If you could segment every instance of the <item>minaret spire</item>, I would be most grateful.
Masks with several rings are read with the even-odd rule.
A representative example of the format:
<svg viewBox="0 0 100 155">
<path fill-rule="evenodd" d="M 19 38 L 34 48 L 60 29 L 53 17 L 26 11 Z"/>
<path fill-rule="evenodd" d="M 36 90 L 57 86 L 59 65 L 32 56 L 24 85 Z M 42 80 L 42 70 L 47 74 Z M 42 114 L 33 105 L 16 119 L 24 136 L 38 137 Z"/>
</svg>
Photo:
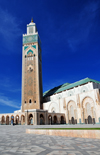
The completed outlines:
<svg viewBox="0 0 100 155">
<path fill-rule="evenodd" d="M 31 23 L 33 23 L 33 17 L 31 20 Z"/>
</svg>

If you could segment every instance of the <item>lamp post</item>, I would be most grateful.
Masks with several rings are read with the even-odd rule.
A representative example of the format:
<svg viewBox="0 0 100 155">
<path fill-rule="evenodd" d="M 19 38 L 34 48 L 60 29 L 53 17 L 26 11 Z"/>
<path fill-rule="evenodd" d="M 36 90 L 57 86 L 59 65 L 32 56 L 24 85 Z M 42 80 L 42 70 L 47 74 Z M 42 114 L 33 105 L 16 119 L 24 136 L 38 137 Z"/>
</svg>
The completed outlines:
<svg viewBox="0 0 100 155">
<path fill-rule="evenodd" d="M 50 126 L 51 124 L 51 116 L 49 117 L 50 119 Z"/>
</svg>

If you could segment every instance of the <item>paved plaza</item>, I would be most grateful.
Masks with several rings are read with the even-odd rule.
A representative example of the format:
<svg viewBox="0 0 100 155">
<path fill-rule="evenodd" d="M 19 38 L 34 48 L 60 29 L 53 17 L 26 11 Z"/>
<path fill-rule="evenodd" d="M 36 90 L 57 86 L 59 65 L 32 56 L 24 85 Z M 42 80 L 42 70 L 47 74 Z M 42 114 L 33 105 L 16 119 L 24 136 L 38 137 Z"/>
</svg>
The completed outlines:
<svg viewBox="0 0 100 155">
<path fill-rule="evenodd" d="M 65 137 L 53 136 L 41 135 L 27 134 L 25 133 L 27 128 L 33 128 L 33 126 L 10 126 L 0 125 L 0 155 L 60 155 L 58 154 L 63 155 L 100 155 L 100 140 L 96 139 L 75 138 Z M 80 131 L 81 133 L 81 130 Z"/>
</svg>

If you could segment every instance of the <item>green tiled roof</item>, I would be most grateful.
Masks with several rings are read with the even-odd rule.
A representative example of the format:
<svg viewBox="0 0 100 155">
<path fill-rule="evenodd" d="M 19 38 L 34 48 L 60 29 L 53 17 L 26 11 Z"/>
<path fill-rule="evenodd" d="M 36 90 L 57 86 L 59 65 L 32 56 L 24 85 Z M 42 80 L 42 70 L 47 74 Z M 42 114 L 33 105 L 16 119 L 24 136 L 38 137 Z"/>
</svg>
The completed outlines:
<svg viewBox="0 0 100 155">
<path fill-rule="evenodd" d="M 54 88 L 47 91 L 43 93 L 43 97 L 45 97 L 50 96 L 56 93 L 62 92 L 62 91 L 70 89 L 77 86 L 82 85 L 89 82 L 99 83 L 100 85 L 100 82 L 89 78 L 84 78 L 86 79 L 83 79 L 74 83 L 70 84 L 71 83 L 66 83 L 61 85 L 57 87 L 54 87 Z"/>
</svg>

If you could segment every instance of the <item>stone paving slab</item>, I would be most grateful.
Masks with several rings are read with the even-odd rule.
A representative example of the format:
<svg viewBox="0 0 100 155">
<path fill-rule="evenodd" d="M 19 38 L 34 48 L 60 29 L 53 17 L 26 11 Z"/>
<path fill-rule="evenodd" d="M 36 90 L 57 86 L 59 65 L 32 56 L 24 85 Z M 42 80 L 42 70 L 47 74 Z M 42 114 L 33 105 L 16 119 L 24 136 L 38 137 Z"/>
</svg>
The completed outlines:
<svg viewBox="0 0 100 155">
<path fill-rule="evenodd" d="M 0 126 L 0 155 L 100 155 L 100 140 L 96 139 L 78 138 L 68 137 L 52 136 L 44 135 L 26 134 L 25 132 L 27 128 L 33 128 L 33 126 Z"/>
</svg>

